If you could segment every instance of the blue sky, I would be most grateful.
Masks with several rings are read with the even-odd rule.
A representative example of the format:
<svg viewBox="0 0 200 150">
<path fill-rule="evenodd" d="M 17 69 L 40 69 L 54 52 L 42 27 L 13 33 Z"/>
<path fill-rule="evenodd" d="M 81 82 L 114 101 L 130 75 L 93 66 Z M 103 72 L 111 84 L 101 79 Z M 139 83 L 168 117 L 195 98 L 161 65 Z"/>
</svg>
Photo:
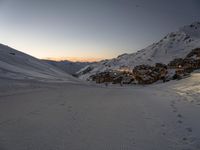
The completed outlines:
<svg viewBox="0 0 200 150">
<path fill-rule="evenodd" d="M 6 44 L 19 50 L 39 58 L 69 59 L 76 60 L 96 60 L 115 57 L 120 54 L 125 53 L 131 53 L 143 48 L 162 38 L 166 33 L 177 30 L 180 27 L 200 20 L 200 4 L 199 0 L 117 0 L 0 0 L 0 43 Z"/>
</svg>

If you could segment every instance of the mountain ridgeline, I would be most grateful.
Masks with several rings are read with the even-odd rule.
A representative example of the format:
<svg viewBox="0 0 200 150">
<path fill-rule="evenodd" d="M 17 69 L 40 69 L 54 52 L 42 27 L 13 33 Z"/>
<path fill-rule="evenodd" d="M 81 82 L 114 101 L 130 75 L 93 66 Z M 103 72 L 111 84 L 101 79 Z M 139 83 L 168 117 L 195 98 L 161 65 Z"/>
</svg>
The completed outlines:
<svg viewBox="0 0 200 150">
<path fill-rule="evenodd" d="M 58 61 L 46 60 L 42 60 L 45 62 L 49 64 L 54 66 L 54 67 L 58 68 L 63 71 L 69 74 L 74 75 L 75 75 L 77 71 L 78 71 L 86 66 L 91 65 L 89 64 L 93 64 L 89 62 L 74 62 L 66 60 L 62 61 Z"/>
<path fill-rule="evenodd" d="M 60 82 L 67 81 L 73 81 L 77 80 L 70 75 L 60 69 L 41 60 L 21 52 L 2 44 L 0 44 L 0 80 L 7 80 L 5 79 L 12 80 L 25 80 L 44 81 L 56 81 Z"/>
<path fill-rule="evenodd" d="M 197 48 L 200 48 L 200 22 L 195 22 L 190 25 L 185 26 L 180 28 L 178 31 L 170 33 L 164 37 L 164 38 L 157 42 L 135 53 L 129 54 L 123 54 L 119 56 L 116 58 L 109 60 L 104 60 L 100 62 L 89 65 L 86 67 L 82 69 L 77 73 L 80 79 L 87 80 L 93 80 L 94 75 L 102 74 L 108 72 L 119 71 L 119 70 L 123 71 L 127 71 L 127 70 L 131 71 L 131 73 L 134 68 L 141 68 L 140 65 L 146 65 L 146 68 L 153 66 L 157 64 L 162 64 L 168 66 L 168 63 L 169 65 L 171 61 L 177 60 L 179 58 L 185 59 L 187 55 Z M 169 70 L 167 72 L 173 72 L 175 71 Z M 194 59 L 198 59 L 200 58 L 196 58 Z"/>
</svg>

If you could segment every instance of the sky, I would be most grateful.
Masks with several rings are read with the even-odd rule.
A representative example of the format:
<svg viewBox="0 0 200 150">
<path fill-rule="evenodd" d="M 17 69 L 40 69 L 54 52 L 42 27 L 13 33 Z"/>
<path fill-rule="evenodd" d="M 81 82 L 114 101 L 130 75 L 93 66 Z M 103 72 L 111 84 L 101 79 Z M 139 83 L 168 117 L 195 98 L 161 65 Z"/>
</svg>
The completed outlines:
<svg viewBox="0 0 200 150">
<path fill-rule="evenodd" d="M 67 59 L 75 61 L 92 61 L 104 59 L 109 59 L 117 56 L 123 53 L 132 53 L 146 47 L 154 42 L 158 41 L 168 33 L 174 31 L 178 30 L 179 27 L 189 24 L 195 21 L 200 21 L 200 0 L 0 0 L 0 43 L 8 45 L 14 48 L 41 59 L 52 59 L 59 60 Z"/>
</svg>

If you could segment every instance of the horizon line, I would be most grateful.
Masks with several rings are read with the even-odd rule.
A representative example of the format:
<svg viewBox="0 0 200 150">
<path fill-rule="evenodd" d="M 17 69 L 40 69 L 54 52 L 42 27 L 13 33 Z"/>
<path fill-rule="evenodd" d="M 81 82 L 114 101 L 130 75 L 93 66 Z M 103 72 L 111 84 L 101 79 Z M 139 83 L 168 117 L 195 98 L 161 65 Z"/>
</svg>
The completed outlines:
<svg viewBox="0 0 200 150">
<path fill-rule="evenodd" d="M 97 58 L 87 57 L 89 58 L 83 57 L 44 57 L 46 58 L 42 58 L 40 59 L 46 60 L 50 60 L 60 62 L 58 61 L 63 61 L 78 62 L 97 62 L 107 59 L 105 58 Z"/>
</svg>

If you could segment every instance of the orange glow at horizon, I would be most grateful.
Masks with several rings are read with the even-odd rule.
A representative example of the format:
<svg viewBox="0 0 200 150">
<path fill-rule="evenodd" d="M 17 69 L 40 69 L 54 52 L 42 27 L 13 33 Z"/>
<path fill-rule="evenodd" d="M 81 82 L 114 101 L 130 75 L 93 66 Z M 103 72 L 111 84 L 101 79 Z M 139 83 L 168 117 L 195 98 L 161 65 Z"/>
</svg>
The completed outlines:
<svg viewBox="0 0 200 150">
<path fill-rule="evenodd" d="M 65 61 L 66 60 L 74 62 L 95 62 L 100 61 L 106 58 L 95 58 L 89 57 L 91 58 L 83 57 L 47 57 L 42 59 L 57 61 Z"/>
</svg>

